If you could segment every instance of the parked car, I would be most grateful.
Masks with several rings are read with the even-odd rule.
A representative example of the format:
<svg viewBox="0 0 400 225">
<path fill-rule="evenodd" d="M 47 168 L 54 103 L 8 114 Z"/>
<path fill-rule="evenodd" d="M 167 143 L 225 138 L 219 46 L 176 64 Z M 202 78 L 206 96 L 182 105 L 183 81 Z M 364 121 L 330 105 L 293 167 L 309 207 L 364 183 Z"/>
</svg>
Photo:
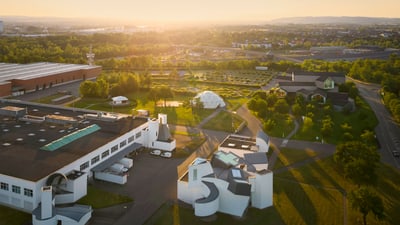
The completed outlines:
<svg viewBox="0 0 400 225">
<path fill-rule="evenodd" d="M 393 156 L 396 157 L 400 157 L 400 155 L 399 151 L 392 151 Z"/>
<path fill-rule="evenodd" d="M 172 157 L 172 153 L 171 152 L 167 152 L 165 151 L 163 152 L 162 152 L 160 156 L 166 158 L 171 158 Z"/>
<path fill-rule="evenodd" d="M 155 149 L 151 151 L 150 152 L 151 155 L 159 156 L 161 154 L 161 150 Z"/>
</svg>

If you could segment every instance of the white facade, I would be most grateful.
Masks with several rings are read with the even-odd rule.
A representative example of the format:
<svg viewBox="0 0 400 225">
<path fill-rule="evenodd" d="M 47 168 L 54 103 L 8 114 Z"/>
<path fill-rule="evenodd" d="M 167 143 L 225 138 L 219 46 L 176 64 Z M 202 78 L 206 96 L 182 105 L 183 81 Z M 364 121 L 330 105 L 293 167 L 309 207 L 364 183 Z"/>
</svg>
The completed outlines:
<svg viewBox="0 0 400 225">
<path fill-rule="evenodd" d="M 178 199 L 193 206 L 195 215 L 200 217 L 209 216 L 219 212 L 241 217 L 243 216 L 249 206 L 260 209 L 263 209 L 273 205 L 273 175 L 272 171 L 268 170 L 268 163 L 266 155 L 269 145 L 269 139 L 267 139 L 265 134 L 259 134 L 256 139 L 247 139 L 243 136 L 231 135 L 221 144 L 218 151 L 214 153 L 213 158 L 209 161 L 205 159 L 197 158 L 192 164 L 188 166 L 188 171 L 181 177 L 177 180 L 177 195 Z M 255 141 L 258 145 L 253 144 L 253 148 L 247 147 L 250 141 Z M 236 141 L 240 139 L 243 141 L 241 145 Z M 233 143 L 241 148 L 233 148 Z M 222 147 L 230 145 L 230 147 Z"/>
<path fill-rule="evenodd" d="M 3 21 L 0 21 L 0 34 L 4 32 L 4 30 Z"/>
</svg>

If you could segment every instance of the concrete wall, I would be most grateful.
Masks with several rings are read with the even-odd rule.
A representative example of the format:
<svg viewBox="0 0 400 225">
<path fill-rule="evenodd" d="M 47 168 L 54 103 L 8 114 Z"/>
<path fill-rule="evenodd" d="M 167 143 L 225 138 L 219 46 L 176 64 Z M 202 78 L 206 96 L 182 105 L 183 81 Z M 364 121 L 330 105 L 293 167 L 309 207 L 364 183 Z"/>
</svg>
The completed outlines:
<svg viewBox="0 0 400 225">
<path fill-rule="evenodd" d="M 228 182 L 215 178 L 205 178 L 204 180 L 211 182 L 212 182 L 216 185 L 218 189 L 220 194 L 219 199 L 219 207 L 218 211 L 221 212 L 232 215 L 242 217 L 249 204 L 250 198 L 249 196 L 245 196 L 237 195 L 234 194 L 228 190 Z"/>
<path fill-rule="evenodd" d="M 8 185 L 8 191 L 0 189 L 0 204 L 8 206 L 19 209 L 19 210 L 27 212 L 31 212 L 35 208 L 37 207 L 40 201 L 40 188 L 36 188 L 35 182 L 32 182 L 12 177 L 6 175 L 0 174 L 0 182 L 7 183 Z M 25 188 L 29 189 L 33 191 L 32 197 L 24 195 L 24 190 Z M 13 185 L 20 187 L 20 193 L 15 193 L 11 190 Z"/>
<path fill-rule="evenodd" d="M 251 202 L 252 206 L 259 209 L 263 209 L 265 208 L 273 205 L 273 173 L 271 170 L 271 172 L 264 174 L 256 174 L 255 177 L 255 183 L 252 187 Z"/>
<path fill-rule="evenodd" d="M 126 174 L 120 175 L 121 174 L 116 174 L 109 172 L 95 172 L 95 177 L 96 179 L 101 180 L 118 184 L 125 184 L 127 181 L 127 176 Z"/>
</svg>

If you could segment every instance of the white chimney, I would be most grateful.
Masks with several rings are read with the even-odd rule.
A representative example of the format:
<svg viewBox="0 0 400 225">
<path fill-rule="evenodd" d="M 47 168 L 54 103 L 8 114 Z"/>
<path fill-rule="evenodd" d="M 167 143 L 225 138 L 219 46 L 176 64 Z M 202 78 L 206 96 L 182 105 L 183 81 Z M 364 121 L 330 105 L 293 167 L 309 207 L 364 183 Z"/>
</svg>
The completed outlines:
<svg viewBox="0 0 400 225">
<path fill-rule="evenodd" d="M 53 211 L 52 213 L 53 207 L 52 190 L 52 186 L 45 186 L 41 188 L 42 193 L 41 194 L 41 219 L 47 219 L 52 217 Z"/>
<path fill-rule="evenodd" d="M 167 114 L 158 114 L 158 118 L 160 122 L 160 124 L 167 124 Z"/>
</svg>

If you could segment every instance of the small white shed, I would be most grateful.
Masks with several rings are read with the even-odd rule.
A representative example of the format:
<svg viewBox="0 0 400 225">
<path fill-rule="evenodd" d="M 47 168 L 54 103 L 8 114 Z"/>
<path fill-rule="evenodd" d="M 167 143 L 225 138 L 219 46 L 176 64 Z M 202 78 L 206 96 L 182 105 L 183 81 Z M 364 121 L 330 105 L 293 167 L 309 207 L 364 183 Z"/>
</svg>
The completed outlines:
<svg viewBox="0 0 400 225">
<path fill-rule="evenodd" d="M 127 100 L 129 99 L 123 96 L 115 96 L 117 97 L 113 97 L 112 100 L 112 104 L 115 105 L 124 104 L 128 103 L 129 100 Z"/>
</svg>

